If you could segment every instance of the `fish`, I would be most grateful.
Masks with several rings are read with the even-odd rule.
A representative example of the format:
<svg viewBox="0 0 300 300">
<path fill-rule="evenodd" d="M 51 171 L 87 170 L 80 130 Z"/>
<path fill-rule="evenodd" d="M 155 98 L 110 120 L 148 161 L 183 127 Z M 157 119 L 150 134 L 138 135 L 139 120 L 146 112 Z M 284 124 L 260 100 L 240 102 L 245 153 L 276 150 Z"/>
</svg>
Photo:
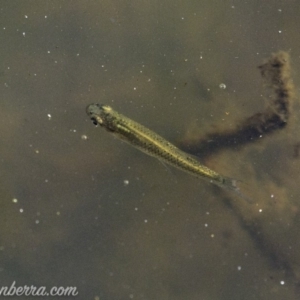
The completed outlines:
<svg viewBox="0 0 300 300">
<path fill-rule="evenodd" d="M 237 184 L 238 180 L 224 176 L 200 163 L 196 158 L 181 150 L 171 143 L 156 133 L 135 121 L 114 110 L 108 105 L 97 104 L 93 103 L 86 107 L 86 112 L 87 114 L 94 124 L 104 128 L 118 138 L 147 154 L 158 159 L 159 160 L 196 177 L 204 179 L 218 186 L 232 191 L 249 202 L 253 201 L 241 192 Z"/>
</svg>

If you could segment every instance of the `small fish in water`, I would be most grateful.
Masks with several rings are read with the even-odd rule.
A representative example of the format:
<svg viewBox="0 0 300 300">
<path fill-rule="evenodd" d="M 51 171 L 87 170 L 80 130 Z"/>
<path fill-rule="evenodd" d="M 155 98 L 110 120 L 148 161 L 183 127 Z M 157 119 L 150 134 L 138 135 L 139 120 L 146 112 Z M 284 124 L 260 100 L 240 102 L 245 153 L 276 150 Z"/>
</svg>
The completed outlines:
<svg viewBox="0 0 300 300">
<path fill-rule="evenodd" d="M 219 186 L 233 191 L 243 198 L 250 202 L 252 201 L 240 192 L 240 190 L 237 184 L 237 180 L 223 176 L 203 165 L 196 159 L 181 150 L 154 132 L 140 124 L 113 110 L 110 106 L 98 104 L 92 104 L 87 106 L 86 111 L 88 115 L 95 125 L 99 125 L 119 138 L 149 155 L 150 155 L 172 166 L 182 170 L 197 177 L 203 178 Z"/>
</svg>

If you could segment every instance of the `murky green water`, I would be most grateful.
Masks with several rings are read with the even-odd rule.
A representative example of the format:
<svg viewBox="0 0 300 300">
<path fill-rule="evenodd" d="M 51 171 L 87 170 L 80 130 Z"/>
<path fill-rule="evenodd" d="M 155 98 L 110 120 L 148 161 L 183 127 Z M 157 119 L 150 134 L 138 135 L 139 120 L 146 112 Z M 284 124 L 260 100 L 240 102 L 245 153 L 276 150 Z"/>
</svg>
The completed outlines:
<svg viewBox="0 0 300 300">
<path fill-rule="evenodd" d="M 97 102 L 107 104 L 155 131 L 176 144 L 185 136 L 197 134 L 204 135 L 214 127 L 227 128 L 265 108 L 264 96 L 268 95 L 263 86 L 257 67 L 263 60 L 279 50 L 290 51 L 295 87 L 299 88 L 299 44 L 298 33 L 300 8 L 297 1 L 212 1 L 0 1 L 1 82 L 0 141 L 1 174 L 0 251 L 0 286 L 10 286 L 14 280 L 17 286 L 76 286 L 79 293 L 76 299 L 136 299 L 179 300 L 298 299 L 300 278 L 299 161 L 295 154 L 299 140 L 298 104 L 296 98 L 292 112 L 293 118 L 288 127 L 238 151 L 227 150 L 207 158 L 205 164 L 224 175 L 240 179 L 248 184 L 257 201 L 252 206 L 184 173 L 168 168 L 92 125 L 85 113 L 86 104 Z"/>
</svg>

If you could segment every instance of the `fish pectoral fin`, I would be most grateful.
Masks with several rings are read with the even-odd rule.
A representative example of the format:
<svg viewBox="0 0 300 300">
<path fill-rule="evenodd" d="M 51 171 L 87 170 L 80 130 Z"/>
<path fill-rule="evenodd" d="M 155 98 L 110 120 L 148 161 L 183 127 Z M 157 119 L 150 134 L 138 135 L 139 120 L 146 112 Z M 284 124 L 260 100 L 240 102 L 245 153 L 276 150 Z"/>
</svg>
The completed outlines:
<svg viewBox="0 0 300 300">
<path fill-rule="evenodd" d="M 132 132 L 127 128 L 128 127 L 122 126 L 120 123 L 119 125 L 118 123 L 117 128 L 123 132 L 130 133 Z"/>
</svg>

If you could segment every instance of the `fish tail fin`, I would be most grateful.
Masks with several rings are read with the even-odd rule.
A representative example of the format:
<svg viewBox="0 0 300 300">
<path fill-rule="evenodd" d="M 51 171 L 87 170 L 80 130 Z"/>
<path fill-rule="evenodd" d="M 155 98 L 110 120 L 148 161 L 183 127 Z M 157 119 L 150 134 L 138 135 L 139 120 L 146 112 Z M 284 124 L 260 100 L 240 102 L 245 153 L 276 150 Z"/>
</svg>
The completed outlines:
<svg viewBox="0 0 300 300">
<path fill-rule="evenodd" d="M 234 179 L 229 177 L 223 177 L 223 180 L 221 184 L 218 184 L 221 186 L 234 192 L 240 197 L 247 201 L 249 203 L 253 203 L 255 202 L 241 191 L 241 187 L 243 183 L 241 180 Z"/>
</svg>

